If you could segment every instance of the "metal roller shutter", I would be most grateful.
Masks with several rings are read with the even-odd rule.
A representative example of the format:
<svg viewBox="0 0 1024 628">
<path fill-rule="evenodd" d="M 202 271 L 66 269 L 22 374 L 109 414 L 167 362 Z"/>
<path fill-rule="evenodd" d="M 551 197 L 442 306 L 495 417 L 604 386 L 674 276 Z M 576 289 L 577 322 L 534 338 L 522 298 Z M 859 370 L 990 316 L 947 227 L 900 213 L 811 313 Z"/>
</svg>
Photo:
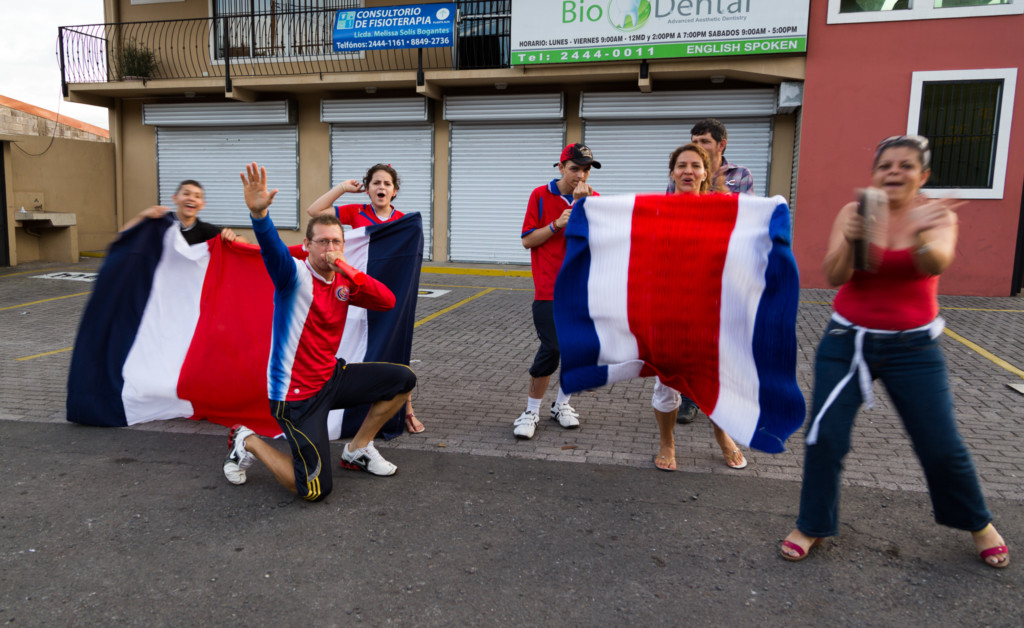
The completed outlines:
<svg viewBox="0 0 1024 628">
<path fill-rule="evenodd" d="M 605 119 L 700 119 L 706 117 L 714 117 L 720 119 L 775 115 L 777 111 L 777 94 L 775 88 L 753 89 L 674 91 L 644 93 L 640 92 L 586 92 L 581 95 L 580 108 L 580 117 L 588 120 Z"/>
<path fill-rule="evenodd" d="M 156 129 L 159 196 L 162 204 L 173 207 L 172 196 L 183 179 L 195 179 L 203 185 L 206 204 L 200 215 L 201 220 L 223 227 L 251 227 L 249 213 L 244 203 L 239 173 L 244 171 L 246 164 L 254 161 L 267 169 L 269 187 L 280 189 L 269 212 L 276 227 L 297 229 L 299 224 L 297 173 L 298 162 L 297 149 L 298 138 L 296 126 L 212 127 L 158 127 Z"/>
<path fill-rule="evenodd" d="M 673 150 L 690 141 L 689 131 L 699 118 L 686 119 L 632 120 L 586 120 L 584 126 L 584 141 L 592 150 L 596 159 L 602 163 L 602 169 L 593 171 L 589 182 L 602 194 L 664 192 L 668 182 L 669 167 L 668 160 Z M 728 160 L 749 168 L 754 179 L 754 192 L 759 195 L 766 195 L 771 151 L 771 117 L 724 118 L 720 120 L 727 126 L 729 136 L 725 155 Z"/>
<path fill-rule="evenodd" d="M 244 126 L 290 124 L 294 123 L 294 111 L 287 101 L 265 101 L 252 103 L 238 102 L 200 103 L 162 103 L 144 104 L 143 109 L 143 124 L 161 126 Z"/>
<path fill-rule="evenodd" d="M 795 127 L 795 131 L 793 157 L 789 205 L 791 213 L 791 225 L 793 221 L 797 197 L 797 191 L 801 138 L 802 116 L 802 107 L 796 110 Z"/>
<path fill-rule="evenodd" d="M 388 163 L 399 173 L 400 189 L 394 203 L 395 208 L 404 213 L 419 211 L 422 215 L 424 234 L 424 259 L 429 261 L 432 250 L 432 214 L 433 130 L 431 125 L 374 124 L 369 128 L 365 124 L 357 126 L 333 124 L 331 128 L 331 178 L 332 186 L 346 179 L 362 180 L 368 168 L 377 163 Z M 365 194 L 346 194 L 337 201 L 343 204 L 369 202 Z"/>
<path fill-rule="evenodd" d="M 565 132 L 563 122 L 521 123 L 453 123 L 451 128 L 450 207 L 450 261 L 530 264 L 530 252 L 522 247 L 520 235 L 530 191 L 558 176 L 558 171 L 553 167 L 563 147 Z"/>
</svg>

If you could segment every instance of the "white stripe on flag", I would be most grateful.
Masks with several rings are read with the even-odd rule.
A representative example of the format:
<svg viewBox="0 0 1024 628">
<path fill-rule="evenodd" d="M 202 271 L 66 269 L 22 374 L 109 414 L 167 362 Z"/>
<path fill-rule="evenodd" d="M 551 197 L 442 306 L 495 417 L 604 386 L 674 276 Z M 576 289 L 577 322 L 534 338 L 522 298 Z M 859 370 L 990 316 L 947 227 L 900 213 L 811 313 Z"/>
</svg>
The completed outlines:
<svg viewBox="0 0 1024 628">
<path fill-rule="evenodd" d="M 349 306 L 344 332 L 336 356 L 344 359 L 349 363 L 359 363 L 365 360 L 368 338 L 367 310 L 357 306 Z M 349 230 L 345 235 L 346 242 L 345 257 L 349 264 L 362 272 L 366 272 L 368 263 L 369 241 L 365 227 Z M 331 440 L 340 439 L 344 418 L 344 410 L 331 410 L 328 416 L 328 435 Z"/>
<path fill-rule="evenodd" d="M 601 205 L 601 211 L 587 211 L 591 265 L 588 280 L 588 307 L 600 344 L 597 365 L 617 365 L 609 370 L 609 383 L 639 376 L 643 363 L 638 359 L 639 351 L 637 342 L 628 325 L 628 279 L 633 206 L 636 195 L 618 195 L 610 197 L 590 197 L 584 203 Z"/>
<path fill-rule="evenodd" d="M 752 350 L 755 321 L 761 297 L 765 288 L 765 273 L 772 244 L 768 228 L 773 212 L 781 197 L 763 198 L 739 194 L 736 224 L 731 235 L 723 271 L 719 339 L 719 397 L 711 417 L 716 424 L 742 443 L 749 443 L 752 439 L 760 417 L 759 394 L 760 382 Z"/>
<path fill-rule="evenodd" d="M 175 223 L 165 230 L 161 258 L 155 270 L 152 287 L 137 333 L 122 370 L 124 381 L 122 400 L 128 425 L 151 421 L 193 416 L 192 403 L 177 397 L 178 378 L 198 322 L 201 293 L 210 256 L 207 243 L 188 246 Z"/>
</svg>

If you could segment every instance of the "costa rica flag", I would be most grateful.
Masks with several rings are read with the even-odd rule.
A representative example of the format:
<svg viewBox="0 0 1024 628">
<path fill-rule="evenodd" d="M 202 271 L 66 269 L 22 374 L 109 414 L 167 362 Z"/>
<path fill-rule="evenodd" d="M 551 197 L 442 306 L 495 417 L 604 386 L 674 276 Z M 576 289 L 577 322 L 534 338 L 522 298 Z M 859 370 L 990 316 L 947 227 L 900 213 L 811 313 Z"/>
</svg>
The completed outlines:
<svg viewBox="0 0 1024 628">
<path fill-rule="evenodd" d="M 565 232 L 568 249 L 555 288 L 554 311 L 562 361 L 561 386 L 568 394 L 636 377 L 659 376 L 662 382 L 690 398 L 720 427 L 741 444 L 770 453 L 783 452 L 785 440 L 804 422 L 805 401 L 796 381 L 796 318 L 799 290 L 798 271 L 791 251 L 789 210 L 783 197 L 765 198 L 743 195 L 628 195 L 588 197 L 575 205 Z"/>
<path fill-rule="evenodd" d="M 126 232 L 111 245 L 79 325 L 69 371 L 66 409 L 68 421 L 94 426 L 123 426 L 182 417 L 206 420 L 227 426 L 243 423 L 264 436 L 278 436 L 281 432 L 270 413 L 267 398 L 267 369 L 272 329 L 273 288 L 257 246 L 213 240 L 188 246 L 171 216 L 159 219 L 147 220 Z M 370 312 L 351 305 L 338 355 L 350 362 L 373 361 L 409 363 L 423 245 L 422 222 L 418 211 L 391 223 L 352 230 L 346 234 L 346 257 L 351 264 L 387 285 L 396 296 L 396 307 L 387 312 Z M 334 439 L 352 436 L 359 428 L 369 406 L 332 413 L 328 432 Z M 404 426 L 399 412 L 381 430 L 385 439 L 400 434 Z M 306 255 L 301 245 L 291 247 L 293 256 L 303 259 Z"/>
</svg>

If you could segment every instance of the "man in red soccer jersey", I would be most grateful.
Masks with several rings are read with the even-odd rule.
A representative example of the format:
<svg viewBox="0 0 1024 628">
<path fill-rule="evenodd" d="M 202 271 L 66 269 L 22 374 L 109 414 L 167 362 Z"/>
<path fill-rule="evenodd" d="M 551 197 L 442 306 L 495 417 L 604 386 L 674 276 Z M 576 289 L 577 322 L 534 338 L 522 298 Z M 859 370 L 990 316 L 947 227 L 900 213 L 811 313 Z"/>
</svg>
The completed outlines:
<svg viewBox="0 0 1024 628">
<path fill-rule="evenodd" d="M 526 410 L 514 421 L 514 435 L 521 439 L 532 439 L 538 422 L 540 407 L 551 376 L 558 367 L 560 356 L 553 312 L 554 287 L 566 250 L 566 242 L 562 231 L 568 222 L 573 205 L 578 199 L 597 194 L 587 182 L 592 168 L 601 168 L 601 164 L 594 160 L 591 150 L 583 144 L 575 143 L 564 147 L 557 165 L 561 177 L 535 189 L 530 196 L 521 234 L 523 246 L 531 251 L 531 265 L 535 288 L 535 299 L 533 303 L 533 320 L 541 343 L 529 372 L 531 378 Z M 557 399 L 551 404 L 550 417 L 566 429 L 579 428 L 579 415 L 569 403 L 570 397 L 559 387 Z"/>
</svg>

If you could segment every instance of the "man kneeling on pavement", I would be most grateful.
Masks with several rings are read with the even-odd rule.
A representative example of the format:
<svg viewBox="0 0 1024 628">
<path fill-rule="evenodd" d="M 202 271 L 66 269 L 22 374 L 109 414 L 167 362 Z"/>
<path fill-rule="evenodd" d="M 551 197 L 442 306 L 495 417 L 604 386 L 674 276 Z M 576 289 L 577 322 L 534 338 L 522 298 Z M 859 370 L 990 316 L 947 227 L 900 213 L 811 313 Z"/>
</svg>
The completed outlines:
<svg viewBox="0 0 1024 628">
<path fill-rule="evenodd" d="M 345 325 L 349 304 L 381 312 L 395 307 L 395 297 L 386 286 L 349 265 L 344 256 L 344 234 L 335 216 L 321 215 L 309 220 L 304 243 L 310 254 L 304 262 L 294 258 L 280 238 L 267 212 L 278 190 L 267 191 L 266 170 L 252 162 L 241 176 L 245 200 L 265 265 L 274 285 L 273 328 L 268 373 L 268 394 L 271 411 L 289 445 L 291 457 L 271 446 L 249 429 L 241 425 L 233 427 L 223 473 L 231 484 L 244 484 L 247 469 L 256 459 L 265 464 L 281 484 L 307 501 L 320 501 L 333 490 L 327 418 L 330 410 L 372 404 L 361 427 L 342 451 L 340 464 L 343 468 L 364 470 L 377 476 L 391 476 L 398 468 L 383 458 L 373 445 L 373 437 L 404 404 L 417 380 L 409 366 L 386 363 L 348 363 L 335 357 Z"/>
</svg>

